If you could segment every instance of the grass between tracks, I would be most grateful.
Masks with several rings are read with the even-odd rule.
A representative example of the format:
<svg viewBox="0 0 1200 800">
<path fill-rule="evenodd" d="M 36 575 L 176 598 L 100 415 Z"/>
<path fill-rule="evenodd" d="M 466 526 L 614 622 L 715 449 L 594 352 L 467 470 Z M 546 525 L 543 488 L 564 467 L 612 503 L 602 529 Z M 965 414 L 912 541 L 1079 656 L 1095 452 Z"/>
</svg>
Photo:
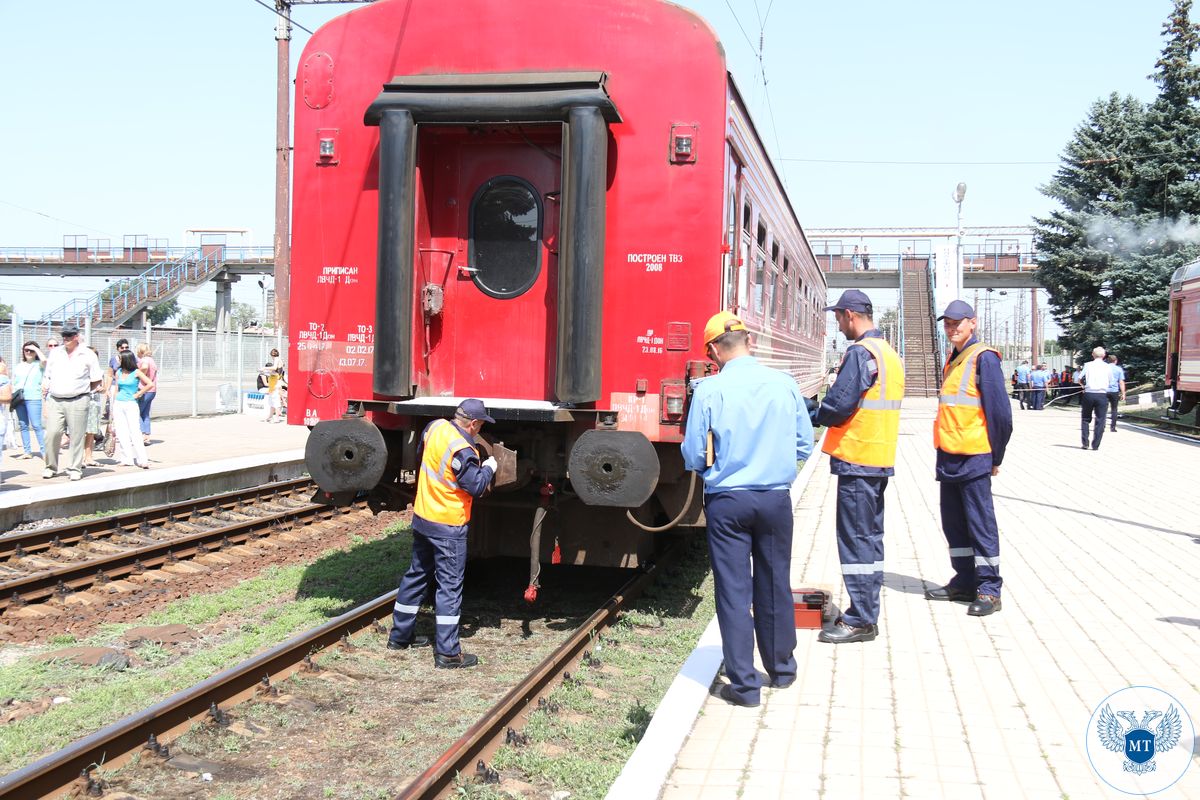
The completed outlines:
<svg viewBox="0 0 1200 800">
<path fill-rule="evenodd" d="M 316 566 L 275 568 L 220 593 L 184 598 L 141 624 L 183 623 L 197 629 L 204 638 L 179 648 L 147 643 L 134 650 L 135 664 L 123 672 L 21 659 L 0 671 L 0 698 L 26 700 L 62 696 L 71 701 L 0 728 L 0 771 L 12 770 L 87 733 L 141 709 L 393 587 L 411 552 L 409 535 L 363 541 L 352 555 L 322 559 Z M 663 575 L 647 594 L 590 648 L 596 659 L 576 672 L 582 683 L 559 687 L 552 698 L 560 709 L 555 713 L 535 712 L 525 730 L 532 740 L 528 747 L 502 749 L 494 762 L 505 780 L 499 787 L 463 783 L 460 793 L 471 798 L 542 797 L 568 791 L 572 800 L 603 797 L 644 733 L 653 712 L 714 612 L 706 546 L 700 533 L 680 563 Z M 419 692 L 408 684 L 414 672 L 408 661 L 424 664 L 428 651 L 374 663 L 373 646 L 350 653 L 332 652 L 325 657 L 345 662 L 350 673 L 361 673 L 366 686 L 401 707 L 439 688 L 434 682 Z M 388 727 L 380 739 L 389 749 L 418 750 L 430 731 L 461 731 L 474 722 L 477 712 L 467 715 L 438 703 L 424 722 Z M 377 776 L 363 774 L 328 780 L 323 791 L 311 783 L 297 784 L 295 795 L 351 799 L 391 796 Z M 485 680 L 488 686 L 514 684 L 525 674 L 498 653 L 487 659 L 479 675 L 429 674 L 423 680 L 442 682 L 445 692 L 466 678 Z M 205 743 L 232 756 L 256 742 L 200 727 L 180 741 L 184 751 L 203 753 Z M 335 752 L 340 742 L 363 742 L 354 730 L 378 725 L 372 716 L 346 713 L 329 718 L 324 745 Z M 237 713 L 272 730 L 289 728 L 285 718 L 301 712 L 252 703 Z M 339 707 L 344 689 L 337 683 L 309 695 L 323 708 Z M 119 647 L 124 625 L 112 627 L 81 644 Z M 205 797 L 250 797 L 245 791 L 211 787 Z M 347 763 L 374 758 L 374 753 L 361 751 Z M 277 782 L 271 762 L 262 779 Z M 490 629 L 476 632 L 482 641 L 493 635 Z M 320 686 L 319 680 L 288 682 Z M 76 644 L 65 636 L 57 644 Z"/>
<path fill-rule="evenodd" d="M 176 652 L 157 644 L 145 644 L 133 651 L 134 664 L 124 671 L 80 666 L 61 661 L 39 661 L 36 655 L 24 656 L 0 670 L 0 702 L 59 698 L 47 711 L 0 727 L 0 774 L 20 768 L 40 756 L 228 668 L 303 631 L 316 626 L 394 587 L 398 568 L 410 559 L 411 537 L 389 536 L 367 542 L 359 538 L 357 544 L 371 549 L 373 555 L 348 576 L 335 558 L 323 558 L 314 564 L 267 568 L 257 577 L 215 594 L 187 597 L 135 624 L 142 625 L 183 623 L 205 635 Z M 54 645 L 116 646 L 127 649 L 120 637 L 132 624 L 106 627 L 102 632 L 81 642 L 69 636 L 55 637 Z M 396 525 L 388 533 L 402 530 Z"/>
<path fill-rule="evenodd" d="M 580 682 L 561 685 L 549 698 L 559 706 L 557 712 L 534 711 L 524 732 L 529 738 L 528 746 L 502 746 L 492 764 L 505 780 L 497 786 L 464 781 L 457 787 L 462 796 L 479 800 L 519 797 L 569 796 L 573 800 L 603 798 L 644 734 L 656 708 L 715 612 L 707 549 L 702 534 L 695 537 L 685 558 L 662 578 L 590 648 L 594 658 L 590 665 L 581 665 L 574 675 Z"/>
</svg>

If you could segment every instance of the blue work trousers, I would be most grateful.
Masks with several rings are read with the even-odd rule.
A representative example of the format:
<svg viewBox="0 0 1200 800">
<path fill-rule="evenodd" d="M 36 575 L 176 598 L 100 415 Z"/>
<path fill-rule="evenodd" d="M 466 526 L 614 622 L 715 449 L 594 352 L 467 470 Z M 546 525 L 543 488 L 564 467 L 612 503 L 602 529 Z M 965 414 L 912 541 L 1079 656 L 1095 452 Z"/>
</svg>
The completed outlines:
<svg viewBox="0 0 1200 800">
<path fill-rule="evenodd" d="M 393 614 L 393 625 L 388 639 L 393 644 L 409 643 L 414 639 L 416 616 L 432 577 L 436 582 L 435 600 L 436 650 L 441 655 L 454 656 L 460 653 L 459 628 L 463 583 L 467 557 L 467 541 L 465 537 L 453 538 L 428 537 L 414 530 L 410 567 L 399 583 Z"/>
<path fill-rule="evenodd" d="M 760 700 L 761 678 L 754 666 L 753 649 L 756 637 L 761 660 L 771 679 L 786 683 L 795 678 L 797 666 L 793 653 L 797 643 L 790 581 L 793 517 L 788 489 L 724 491 L 705 496 L 708 541 L 716 591 L 716 608 L 726 673 L 736 697 L 755 704 Z"/>
<path fill-rule="evenodd" d="M 836 527 L 839 555 L 843 577 L 850 600 L 850 607 L 842 613 L 843 623 L 855 627 L 878 624 L 880 610 L 880 596 L 883 579 L 884 555 L 884 494 L 888 484 L 888 477 L 838 475 Z"/>
<path fill-rule="evenodd" d="M 1035 387 L 1037 386 L 1031 388 L 1030 397 L 1030 401 L 1029 405 L 1032 410 L 1042 410 L 1044 407 L 1044 403 L 1046 391 L 1044 387 Z"/>
<path fill-rule="evenodd" d="M 950 562 L 956 573 L 948 585 L 954 590 L 1000 597 L 1002 581 L 999 572 L 999 540 L 991 489 L 991 474 L 984 475 L 961 482 L 940 481 L 940 504 L 943 530 L 949 548 Z"/>
</svg>

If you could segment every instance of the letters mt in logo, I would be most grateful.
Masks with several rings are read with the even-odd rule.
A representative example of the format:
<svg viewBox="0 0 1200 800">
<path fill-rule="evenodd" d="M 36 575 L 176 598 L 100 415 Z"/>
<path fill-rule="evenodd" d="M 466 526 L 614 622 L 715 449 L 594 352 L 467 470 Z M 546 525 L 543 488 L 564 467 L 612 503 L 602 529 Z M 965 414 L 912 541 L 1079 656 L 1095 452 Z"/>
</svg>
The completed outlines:
<svg viewBox="0 0 1200 800">
<path fill-rule="evenodd" d="M 1154 771 L 1156 767 L 1155 756 L 1170 750 L 1178 745 L 1181 737 L 1182 725 L 1178 710 L 1171 704 L 1165 713 L 1151 709 L 1145 709 L 1140 723 L 1133 711 L 1119 710 L 1114 713 L 1107 703 L 1100 713 L 1097 723 L 1097 732 L 1101 742 L 1107 750 L 1124 753 L 1123 771 L 1139 775 Z M 1150 726 L 1158 717 L 1163 717 L 1152 731 Z M 1124 728 L 1118 717 L 1128 723 L 1128 728 Z"/>
</svg>

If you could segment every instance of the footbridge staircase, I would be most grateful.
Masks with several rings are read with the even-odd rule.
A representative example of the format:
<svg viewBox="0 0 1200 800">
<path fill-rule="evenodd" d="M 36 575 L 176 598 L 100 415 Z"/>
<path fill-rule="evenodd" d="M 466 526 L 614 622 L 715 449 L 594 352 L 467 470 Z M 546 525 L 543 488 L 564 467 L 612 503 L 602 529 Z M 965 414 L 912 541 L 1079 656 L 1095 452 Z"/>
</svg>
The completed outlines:
<svg viewBox="0 0 1200 800">
<path fill-rule="evenodd" d="M 224 246 L 203 245 L 186 251 L 181 256 L 158 263 L 136 277 L 115 283 L 90 298 L 73 300 L 41 317 L 42 322 L 74 323 L 82 328 L 87 324 L 95 326 L 116 327 L 149 308 L 170 300 L 186 289 L 196 287 L 212 279 L 225 269 Z"/>
<path fill-rule="evenodd" d="M 901 273 L 900 303 L 902 351 L 905 367 L 905 396 L 929 397 L 938 395 L 941 377 L 940 353 L 933 302 L 933 275 L 930 261 L 925 258 L 904 258 Z"/>
</svg>

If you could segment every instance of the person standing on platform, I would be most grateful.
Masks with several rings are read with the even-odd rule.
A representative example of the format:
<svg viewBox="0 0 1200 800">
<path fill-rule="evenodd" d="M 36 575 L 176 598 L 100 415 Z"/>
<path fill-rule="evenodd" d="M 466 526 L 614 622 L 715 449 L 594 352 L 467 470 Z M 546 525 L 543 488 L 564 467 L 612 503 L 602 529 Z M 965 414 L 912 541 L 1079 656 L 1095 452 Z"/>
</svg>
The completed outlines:
<svg viewBox="0 0 1200 800">
<path fill-rule="evenodd" d="M 1081 385 L 1081 449 L 1089 449 L 1089 429 L 1094 416 L 1094 430 L 1091 438 L 1090 447 L 1093 451 L 1098 449 L 1104 432 L 1106 412 L 1108 403 L 1108 388 L 1112 378 L 1113 368 L 1105 361 L 1106 351 L 1101 345 L 1092 350 L 1093 360 L 1084 365 L 1075 375 L 1075 381 Z"/>
<path fill-rule="evenodd" d="M 113 428 L 116 436 L 117 453 L 120 464 L 127 466 L 137 466 L 143 469 L 150 469 L 140 429 L 138 401 L 146 393 L 154 389 L 154 383 L 138 367 L 138 361 L 134 353 L 127 349 L 121 352 L 119 365 L 114 377 L 115 392 L 112 407 Z"/>
<path fill-rule="evenodd" d="M 1032 407 L 1032 403 L 1029 402 L 1030 382 L 1030 375 L 1032 371 L 1027 360 L 1023 360 L 1016 370 L 1016 383 L 1019 402 L 1021 410 L 1025 410 L 1027 406 Z"/>
<path fill-rule="evenodd" d="M 43 384 L 46 395 L 46 413 L 48 420 L 46 435 L 44 480 L 59 475 L 59 453 L 64 431 L 69 435 L 68 461 L 65 469 L 71 481 L 82 479 L 88 406 L 90 393 L 101 385 L 104 376 L 95 354 L 87 347 L 80 345 L 78 327 L 68 322 L 61 331 L 63 346 L 54 348 L 48 358 Z"/>
<path fill-rule="evenodd" d="M 456 408 L 453 420 L 437 419 L 427 425 L 422 436 L 422 452 L 412 519 L 413 538 L 411 563 L 398 588 L 387 648 L 394 650 L 430 646 L 429 637 L 415 635 L 416 616 L 431 579 L 435 581 L 436 646 L 434 668 L 468 668 L 478 665 L 478 656 L 461 651 L 459 628 L 463 583 L 467 557 L 467 537 L 473 500 L 482 497 L 492 482 L 498 466 L 495 458 L 489 457 L 480 463 L 473 441 L 485 423 L 495 423 L 480 399 L 466 399 Z"/>
<path fill-rule="evenodd" d="M 750 353 L 751 339 L 742 320 L 724 310 L 709 318 L 704 331 L 706 356 L 720 367 L 719 374 L 696 382 L 681 448 L 685 468 L 703 477 L 707 535 L 715 584 L 717 616 L 728 684 L 722 684 L 716 694 L 730 704 L 753 707 L 760 704 L 761 680 L 753 661 L 755 639 L 772 688 L 790 687 L 797 675 L 795 618 L 790 586 L 790 563 L 794 519 L 789 491 L 797 473 L 797 461 L 809 458 L 814 443 L 810 416 L 795 380 L 785 373 L 765 367 Z"/>
<path fill-rule="evenodd" d="M 1036 369 L 1030 371 L 1030 384 L 1031 410 L 1044 410 L 1045 396 L 1051 373 L 1045 369 L 1044 365 L 1039 364 Z"/>
<path fill-rule="evenodd" d="M 1001 609 L 1001 577 L 999 571 L 999 541 L 990 480 L 998 474 L 1012 430 L 1011 406 L 1006 396 L 1000 353 L 975 339 L 976 318 L 973 307 L 958 299 L 948 305 L 942 317 L 945 335 L 954 347 L 945 364 L 934 431 L 936 454 L 936 477 L 940 485 L 940 511 L 954 577 L 944 586 L 924 592 L 929 601 L 969 601 L 968 615 L 985 617 Z"/>
<path fill-rule="evenodd" d="M 864 246 L 862 252 L 862 263 L 864 271 L 869 271 L 870 267 L 870 258 L 868 246 Z"/>
<path fill-rule="evenodd" d="M 150 416 L 152 403 L 156 395 L 158 368 L 149 345 L 145 343 L 139 343 L 135 350 L 138 361 L 138 369 L 149 379 L 151 386 L 138 400 L 140 431 L 145 446 L 150 444 L 151 423 Z"/>
<path fill-rule="evenodd" d="M 43 398 L 42 385 L 46 362 L 46 357 L 35 341 L 26 341 L 23 346 L 22 360 L 15 368 L 13 378 L 14 388 L 22 391 L 22 400 L 16 407 L 24 453 L 17 458 L 24 459 L 32 459 L 30 432 L 32 427 L 40 455 L 45 451 L 42 417 Z"/>
<path fill-rule="evenodd" d="M 1109 354 L 1106 359 L 1110 366 L 1111 372 L 1107 395 L 1110 413 L 1110 432 L 1117 432 L 1118 403 L 1124 401 L 1126 396 L 1126 375 L 1116 355 Z"/>
<path fill-rule="evenodd" d="M 830 468 L 838 483 L 836 526 L 840 565 L 851 604 L 831 628 L 820 632 L 818 641 L 834 644 L 873 641 L 877 636 L 884 562 L 884 494 L 894 470 L 901 404 L 905 386 L 903 362 L 873 323 L 873 306 L 865 292 L 848 290 L 826 311 L 833 310 L 840 331 L 849 342 L 836 380 L 815 412 L 815 422 L 829 427 L 822 450 L 830 456 Z"/>
</svg>

